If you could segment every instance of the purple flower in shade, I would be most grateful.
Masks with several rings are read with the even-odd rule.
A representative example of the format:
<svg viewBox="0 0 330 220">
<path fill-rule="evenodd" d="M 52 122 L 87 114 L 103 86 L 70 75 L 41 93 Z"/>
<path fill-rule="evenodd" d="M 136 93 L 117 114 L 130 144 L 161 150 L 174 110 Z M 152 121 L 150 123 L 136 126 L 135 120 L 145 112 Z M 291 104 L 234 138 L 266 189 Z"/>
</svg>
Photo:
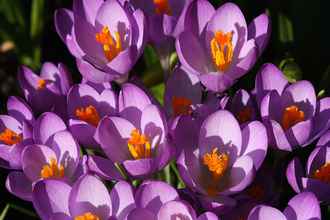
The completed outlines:
<svg viewBox="0 0 330 220">
<path fill-rule="evenodd" d="M 184 30 L 184 21 L 185 13 L 189 4 L 193 0 L 149 0 L 145 1 L 135 0 L 130 0 L 130 2 L 135 8 L 139 8 L 146 12 L 149 17 L 150 26 L 149 31 L 149 35 L 148 42 L 153 48 L 156 52 L 158 56 L 163 69 L 164 77 L 166 82 L 170 74 L 170 56 L 174 49 L 175 40 L 180 33 Z"/>
<path fill-rule="evenodd" d="M 63 63 L 59 63 L 57 67 L 51 62 L 45 62 L 42 67 L 40 73 L 40 77 L 31 71 L 32 70 L 24 66 L 19 67 L 18 72 L 18 77 L 19 83 L 24 92 L 27 101 L 38 114 L 48 111 L 52 110 L 54 106 L 60 105 L 61 106 L 66 106 L 66 96 L 70 88 L 73 84 L 72 76 L 67 68 Z"/>
<path fill-rule="evenodd" d="M 71 52 L 77 59 L 77 67 L 82 75 L 92 82 L 99 83 L 111 81 L 115 80 L 120 86 L 128 81 L 128 73 L 141 55 L 145 47 L 147 41 L 149 29 L 149 24 L 147 15 L 139 9 L 134 10 L 129 2 L 125 2 L 124 7 L 118 0 L 94 1 L 75 0 L 73 4 L 73 12 L 66 9 L 60 9 L 55 12 L 55 23 L 57 31 Z"/>
<path fill-rule="evenodd" d="M 23 149 L 28 145 L 33 143 L 32 138 L 32 133 L 35 120 L 33 113 L 31 109 L 28 105 L 22 98 L 15 96 L 9 96 L 7 103 L 7 107 L 8 115 L 0 115 L 0 167 L 11 169 L 22 169 L 21 156 Z"/>
<path fill-rule="evenodd" d="M 170 161 L 174 154 L 175 148 L 172 142 L 172 136 L 168 133 L 167 122 L 163 110 L 157 106 L 151 103 L 147 95 L 140 89 L 134 85 L 128 83 L 123 86 L 119 96 L 119 117 L 106 117 L 101 120 L 97 130 L 99 142 L 104 152 L 110 160 L 124 166 L 131 179 L 144 179 L 164 168 Z M 97 157 L 93 157 L 96 164 L 102 164 L 96 162 Z"/>
<path fill-rule="evenodd" d="M 178 53 L 179 59 L 184 67 L 198 76 L 202 84 L 209 90 L 216 92 L 222 92 L 229 88 L 237 81 L 236 79 L 240 77 L 250 70 L 267 45 L 269 40 L 271 29 L 270 19 L 266 14 L 262 14 L 252 21 L 248 27 L 242 13 L 238 6 L 232 3 L 227 3 L 215 10 L 209 2 L 204 0 L 193 1 L 189 6 L 186 12 L 185 19 L 185 31 L 180 34 L 176 40 L 175 46 Z"/>
<path fill-rule="evenodd" d="M 289 201 L 287 206 L 283 212 L 283 213 L 277 209 L 269 206 L 263 205 L 259 205 L 254 207 L 251 211 L 247 219 L 248 220 L 252 220 L 256 219 L 263 220 L 290 220 L 294 219 L 298 220 L 313 219 L 317 220 L 317 219 L 321 220 L 321 213 L 320 206 L 317 199 L 313 193 L 305 192 L 299 194 L 295 196 Z"/>
<path fill-rule="evenodd" d="M 201 104 L 202 94 L 201 86 L 198 78 L 196 75 L 192 74 L 188 71 L 179 63 L 174 67 L 174 68 L 169 77 L 165 87 L 164 96 L 164 107 L 167 118 L 175 117 L 182 114 L 186 114 L 190 115 L 191 109 L 191 105 L 196 104 Z"/>
<path fill-rule="evenodd" d="M 68 114 L 70 118 L 68 122 L 68 126 L 70 130 L 82 147 L 99 151 L 102 150 L 100 145 L 95 137 L 95 133 L 100 120 L 104 117 L 108 115 L 112 115 L 117 116 L 118 107 L 118 95 L 110 88 L 104 88 L 104 84 L 95 84 L 94 87 L 87 84 L 75 84 L 70 90 L 67 97 L 67 104 Z M 98 86 L 102 88 L 98 91 L 93 88 Z"/>
<path fill-rule="evenodd" d="M 66 125 L 58 116 L 53 113 L 48 112 L 41 115 L 37 120 L 34 126 L 32 137 L 33 139 L 33 144 L 25 147 L 22 153 L 21 161 L 23 170 L 23 172 L 18 171 L 14 171 L 9 174 L 6 181 L 6 186 L 9 191 L 16 196 L 25 200 L 31 201 L 31 195 L 33 183 L 43 178 L 56 178 L 60 179 L 64 182 L 68 182 L 70 178 L 74 173 L 79 163 L 79 146 L 76 140 L 69 131 L 66 130 Z"/>
<path fill-rule="evenodd" d="M 82 218 L 85 219 L 108 219 L 119 220 L 124 219 L 128 212 L 135 207 L 134 198 L 136 191 L 135 187 L 131 184 L 124 181 L 117 182 L 109 194 L 107 189 L 101 180 L 92 175 L 88 174 L 80 177 L 79 179 L 72 187 L 60 181 L 53 179 L 46 179 L 36 183 L 33 189 L 33 203 L 37 212 L 42 219 L 63 220 L 67 220 L 76 219 L 80 216 L 88 216 L 91 218 Z"/>
<path fill-rule="evenodd" d="M 192 189 L 198 193 L 203 194 L 198 196 L 202 205 L 206 210 L 211 211 L 217 214 L 224 214 L 230 210 L 236 204 L 235 200 L 227 196 L 241 192 L 244 189 L 253 181 L 256 172 L 262 163 L 266 154 L 267 148 L 267 135 L 265 127 L 260 122 L 256 121 L 250 123 L 241 131 L 239 124 L 233 115 L 229 112 L 225 110 L 219 110 L 208 117 L 204 122 L 200 128 L 192 123 L 188 124 L 189 120 L 188 116 L 182 115 L 174 132 L 175 142 L 178 149 L 177 152 L 182 151 L 179 158 L 177 160 L 179 173 L 183 181 Z"/>
<path fill-rule="evenodd" d="M 176 190 L 170 185 L 164 182 L 159 181 L 152 179 L 143 182 L 137 191 L 135 196 L 136 208 L 129 213 L 127 217 L 128 220 L 147 219 L 153 220 L 168 219 L 173 219 L 177 218 L 184 219 L 196 220 L 207 219 L 219 219 L 214 213 L 208 212 L 203 214 L 197 218 L 195 211 L 187 201 L 181 200 Z"/>
<path fill-rule="evenodd" d="M 276 150 L 291 151 L 299 147 L 303 147 L 308 145 L 323 134 L 330 126 L 330 100 L 329 96 L 316 102 L 316 96 L 314 88 L 310 82 L 303 80 L 297 82 L 291 85 L 284 77 L 280 70 L 272 64 L 267 63 L 257 73 L 255 85 L 255 94 L 257 103 L 260 109 L 262 120 L 267 129 L 268 137 L 269 147 Z"/>
</svg>

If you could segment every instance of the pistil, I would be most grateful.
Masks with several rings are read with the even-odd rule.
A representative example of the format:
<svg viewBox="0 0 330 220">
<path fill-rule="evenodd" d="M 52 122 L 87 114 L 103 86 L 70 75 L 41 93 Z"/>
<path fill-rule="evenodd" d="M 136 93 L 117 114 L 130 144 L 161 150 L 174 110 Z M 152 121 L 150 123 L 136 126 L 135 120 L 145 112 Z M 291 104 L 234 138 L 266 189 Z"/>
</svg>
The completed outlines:
<svg viewBox="0 0 330 220">
<path fill-rule="evenodd" d="M 168 0 L 154 0 L 154 4 L 156 4 L 157 8 L 156 7 L 155 12 L 156 16 L 158 14 L 166 14 L 171 16 L 171 7 L 168 3 Z M 167 13 L 166 10 L 166 6 L 167 8 Z"/>
<path fill-rule="evenodd" d="M 59 170 L 57 164 L 56 165 L 56 161 L 52 156 L 51 158 L 51 162 L 50 166 L 47 165 L 42 167 L 44 168 L 41 171 L 41 178 L 63 178 L 64 174 L 64 167 L 61 165 L 59 165 Z"/>
<path fill-rule="evenodd" d="M 137 159 L 145 158 L 149 158 L 150 152 L 150 143 L 148 137 L 144 134 L 140 135 L 139 131 L 138 129 L 134 129 L 131 134 L 130 134 L 132 138 L 131 138 L 127 141 L 129 149 L 129 150 L 134 158 Z"/>
<path fill-rule="evenodd" d="M 5 142 L 6 144 L 11 146 L 15 144 L 16 143 L 23 141 L 23 139 L 17 134 L 11 130 L 7 128 L 4 132 L 0 134 L 0 140 Z"/>
<path fill-rule="evenodd" d="M 190 99 L 188 98 L 183 97 L 179 96 L 176 99 L 173 95 L 172 99 L 172 103 L 175 117 L 176 116 L 182 114 L 186 114 L 190 115 L 191 108 L 190 105 L 192 104 Z M 183 110 L 184 107 L 184 112 Z"/>
<path fill-rule="evenodd" d="M 293 126 L 304 120 L 305 115 L 303 111 L 298 111 L 298 108 L 294 105 L 290 107 L 288 107 L 286 108 L 282 121 L 282 129 L 285 131 L 292 127 Z"/>
<path fill-rule="evenodd" d="M 214 37 L 211 42 L 212 56 L 213 54 L 213 60 L 218 71 L 219 71 L 223 72 L 227 70 L 228 66 L 232 60 L 233 52 L 233 48 L 231 40 L 232 35 L 229 31 L 227 34 L 223 34 L 223 32 L 219 29 L 214 33 Z"/>
<path fill-rule="evenodd" d="M 108 61 L 109 62 L 110 62 L 122 51 L 121 40 L 120 35 L 115 30 L 114 32 L 117 38 L 116 45 L 113 40 L 110 32 L 107 26 L 104 26 L 104 27 L 100 33 L 95 34 L 96 39 L 95 40 L 99 42 L 103 45 L 103 50 L 104 48 L 105 55 Z"/>
<path fill-rule="evenodd" d="M 79 109 L 81 110 L 77 109 L 76 111 L 76 115 L 80 118 L 80 120 L 84 121 L 89 124 L 95 127 L 97 127 L 100 120 L 99 116 L 98 115 L 97 110 L 92 106 L 90 106 L 85 109 L 85 112 L 83 108 Z"/>
</svg>

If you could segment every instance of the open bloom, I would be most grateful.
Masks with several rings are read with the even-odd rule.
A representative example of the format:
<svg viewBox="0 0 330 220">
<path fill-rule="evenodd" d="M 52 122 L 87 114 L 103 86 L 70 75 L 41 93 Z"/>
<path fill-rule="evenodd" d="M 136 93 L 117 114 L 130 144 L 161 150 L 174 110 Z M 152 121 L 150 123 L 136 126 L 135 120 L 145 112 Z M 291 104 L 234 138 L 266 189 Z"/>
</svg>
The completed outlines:
<svg viewBox="0 0 330 220">
<path fill-rule="evenodd" d="M 222 92 L 229 88 L 238 80 L 235 80 L 243 75 L 251 69 L 265 48 L 269 40 L 271 29 L 271 25 L 269 17 L 265 14 L 258 16 L 248 27 L 242 13 L 238 6 L 232 3 L 227 3 L 215 10 L 209 2 L 205 0 L 193 1 L 188 8 L 185 17 L 185 31 L 180 34 L 176 41 L 176 49 L 180 60 L 183 66 L 193 73 L 197 75 L 204 86 L 209 90 L 216 92 Z"/>
<path fill-rule="evenodd" d="M 267 129 L 269 145 L 272 149 L 286 151 L 291 151 L 296 148 L 306 146 L 322 135 L 330 126 L 330 100 L 329 96 L 316 102 L 316 96 L 314 88 L 310 82 L 303 80 L 297 82 L 291 85 L 284 77 L 280 70 L 272 64 L 267 63 L 257 72 L 255 90 L 256 100 L 259 107 L 262 120 Z"/>
<path fill-rule="evenodd" d="M 56 12 L 55 17 L 57 31 L 72 53 L 77 59 L 77 66 L 82 75 L 92 82 L 98 83 L 116 80 L 117 83 L 121 85 L 128 81 L 128 73 L 141 55 L 146 44 L 149 30 L 148 17 L 139 9 L 134 11 L 130 3 L 126 2 L 124 6 L 116 0 L 109 0 L 105 1 L 93 1 L 93 3 L 86 1 L 74 1 L 73 12 L 65 9 L 60 9 Z"/>
</svg>

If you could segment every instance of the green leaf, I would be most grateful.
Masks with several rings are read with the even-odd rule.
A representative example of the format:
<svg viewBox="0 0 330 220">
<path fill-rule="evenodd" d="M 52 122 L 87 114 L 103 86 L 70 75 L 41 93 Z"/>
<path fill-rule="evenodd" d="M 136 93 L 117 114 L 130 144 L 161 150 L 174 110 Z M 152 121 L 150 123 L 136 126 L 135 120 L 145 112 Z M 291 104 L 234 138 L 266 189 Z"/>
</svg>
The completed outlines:
<svg viewBox="0 0 330 220">
<path fill-rule="evenodd" d="M 164 101 L 163 99 L 164 95 L 165 83 L 163 82 L 159 84 L 151 87 L 149 89 L 155 96 L 162 106 L 164 106 Z"/>
</svg>

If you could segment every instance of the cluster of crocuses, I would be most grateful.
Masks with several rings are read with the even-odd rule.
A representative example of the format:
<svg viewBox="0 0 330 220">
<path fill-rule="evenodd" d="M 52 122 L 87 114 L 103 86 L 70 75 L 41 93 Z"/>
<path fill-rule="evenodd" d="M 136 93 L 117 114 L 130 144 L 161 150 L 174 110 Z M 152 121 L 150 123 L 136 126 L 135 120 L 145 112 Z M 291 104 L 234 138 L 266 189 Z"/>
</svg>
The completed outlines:
<svg viewBox="0 0 330 220">
<path fill-rule="evenodd" d="M 73 0 L 73 11 L 66 9 L 58 9 L 55 14 L 55 24 L 59 35 L 77 61 L 77 66 L 83 77 L 82 82 L 74 85 L 70 73 L 63 63 L 56 65 L 49 62 L 44 63 L 39 76 L 26 67 L 18 68 L 18 78 L 27 102 L 18 97 L 10 97 L 7 103 L 8 115 L 0 115 L 0 167 L 13 170 L 7 177 L 6 186 L 9 191 L 20 198 L 32 202 L 37 212 L 42 219 L 261 219 L 321 219 L 320 205 L 330 205 L 330 132 L 330 97 L 317 100 L 313 85 L 305 80 L 290 84 L 277 67 L 270 63 L 264 64 L 257 74 L 253 91 L 238 90 L 233 97 L 228 97 L 225 92 L 243 75 L 250 70 L 267 45 L 271 30 L 270 18 L 264 13 L 247 25 L 242 13 L 236 4 L 226 3 L 216 10 L 207 0 L 157 0 L 151 1 L 125 0 Z M 305 175 L 299 158 L 294 158 L 286 168 L 286 178 L 297 194 L 289 202 L 283 212 L 277 209 L 280 202 L 280 195 L 270 170 L 264 160 L 269 148 L 281 155 L 288 154 L 297 148 L 308 146 L 319 137 L 317 146 L 308 158 Z M 165 75 L 164 107 L 160 104 L 148 89 L 137 77 L 128 78 L 130 72 L 148 42 L 153 47 L 159 56 Z M 170 164 L 188 188 L 177 189 L 165 182 L 154 179 L 155 175 Z M 180 61 L 169 74 L 169 58 L 175 47 Z M 108 81 L 114 81 L 122 88 L 117 94 L 113 89 Z M 109 191 L 107 181 L 117 181 Z M 204 99 L 201 83 L 207 91 Z"/>
</svg>

